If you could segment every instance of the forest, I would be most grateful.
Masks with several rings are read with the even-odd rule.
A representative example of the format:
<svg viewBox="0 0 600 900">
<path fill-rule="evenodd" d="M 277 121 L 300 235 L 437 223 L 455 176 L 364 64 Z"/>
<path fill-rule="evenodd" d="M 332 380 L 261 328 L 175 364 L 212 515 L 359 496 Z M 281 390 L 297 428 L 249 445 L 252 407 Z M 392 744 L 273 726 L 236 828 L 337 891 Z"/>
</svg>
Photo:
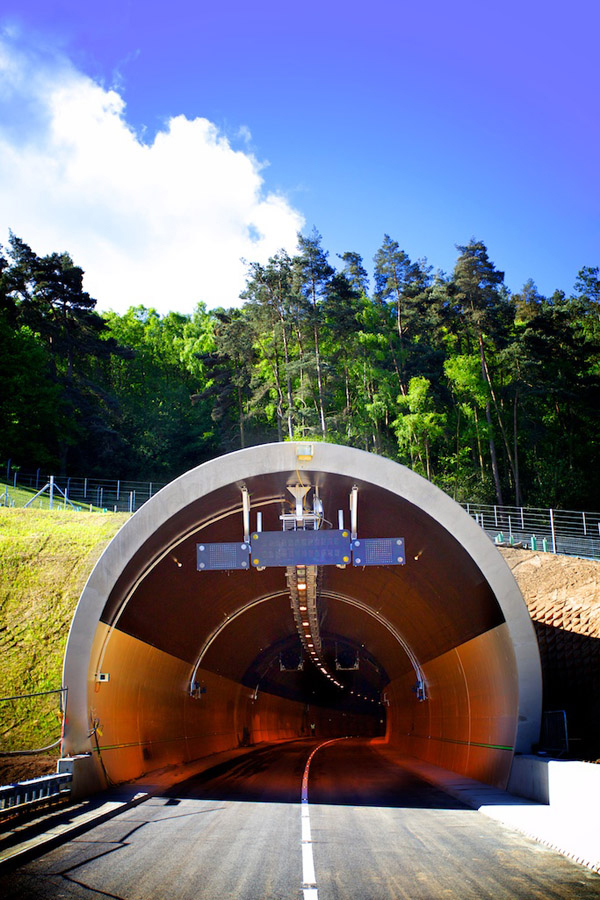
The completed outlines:
<svg viewBox="0 0 600 900">
<path fill-rule="evenodd" d="M 480 239 L 458 247 L 453 273 L 435 272 L 425 259 L 413 260 L 386 234 L 369 273 L 359 253 L 345 252 L 331 261 L 317 231 L 299 236 L 295 256 L 281 250 L 265 264 L 249 262 L 244 292 L 227 307 L 210 310 L 199 301 L 192 314 L 159 313 L 142 305 L 101 314 L 83 286 L 83 271 L 66 252 L 40 256 L 14 233 L 0 253 L 0 463 L 61 474 L 167 481 L 199 463 L 232 450 L 266 442 L 308 438 L 345 444 L 393 458 L 423 475 L 459 501 L 591 510 L 600 508 L 600 435 L 600 268 L 587 265 L 574 275 L 574 291 L 542 297 L 532 279 L 513 294 Z"/>
</svg>

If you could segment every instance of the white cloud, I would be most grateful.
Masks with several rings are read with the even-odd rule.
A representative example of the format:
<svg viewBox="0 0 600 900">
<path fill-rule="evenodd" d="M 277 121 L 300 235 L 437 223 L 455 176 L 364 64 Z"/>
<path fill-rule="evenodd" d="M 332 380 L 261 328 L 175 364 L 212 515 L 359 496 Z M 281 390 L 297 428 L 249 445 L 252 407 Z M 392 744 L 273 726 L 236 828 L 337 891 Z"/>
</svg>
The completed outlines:
<svg viewBox="0 0 600 900">
<path fill-rule="evenodd" d="M 106 90 L 63 60 L 17 51 L 11 41 L 0 42 L 0 223 L 7 237 L 9 227 L 39 254 L 66 250 L 85 271 L 85 287 L 98 301 L 98 308 L 122 311 L 138 302 L 165 311 L 190 312 L 201 299 L 210 307 L 237 304 L 246 271 L 241 259 L 264 261 L 282 247 L 293 252 L 303 219 L 284 197 L 266 190 L 260 162 L 250 153 L 234 149 L 213 123 L 203 118 L 173 117 L 151 142 L 143 142 L 126 122 L 124 99 L 114 90 Z"/>
</svg>

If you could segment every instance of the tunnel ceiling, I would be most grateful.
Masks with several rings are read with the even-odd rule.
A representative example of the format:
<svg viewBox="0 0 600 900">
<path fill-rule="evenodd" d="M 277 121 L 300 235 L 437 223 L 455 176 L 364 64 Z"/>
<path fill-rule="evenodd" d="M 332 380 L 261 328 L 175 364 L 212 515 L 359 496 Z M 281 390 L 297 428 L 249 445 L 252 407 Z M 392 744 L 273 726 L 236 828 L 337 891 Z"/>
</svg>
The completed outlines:
<svg viewBox="0 0 600 900">
<path fill-rule="evenodd" d="M 300 472 L 295 466 L 281 472 L 253 473 L 191 501 L 161 522 L 124 565 L 100 616 L 102 621 L 189 663 L 235 680 L 249 682 L 262 677 L 271 689 L 285 693 L 305 690 L 313 674 L 275 672 L 281 650 L 299 647 L 283 568 L 242 571 L 196 571 L 196 543 L 237 541 L 243 538 L 241 487 L 245 483 L 251 498 L 251 528 L 255 528 L 256 512 L 263 512 L 263 531 L 281 531 L 280 513 L 290 511 L 292 499 L 286 487 L 300 482 L 318 489 L 327 523 L 337 528 L 338 510 L 343 510 L 347 527 L 349 496 L 354 484 L 358 487 L 358 537 L 405 537 L 406 566 L 323 568 L 321 626 L 326 639 L 325 652 L 331 657 L 336 640 L 364 651 L 360 677 L 346 672 L 340 678 L 377 692 L 385 682 L 411 669 L 411 662 L 393 634 L 399 633 L 422 664 L 501 624 L 505 619 L 492 589 L 471 556 L 451 532 L 418 506 L 384 487 L 343 474 L 310 470 L 310 463 Z"/>
</svg>

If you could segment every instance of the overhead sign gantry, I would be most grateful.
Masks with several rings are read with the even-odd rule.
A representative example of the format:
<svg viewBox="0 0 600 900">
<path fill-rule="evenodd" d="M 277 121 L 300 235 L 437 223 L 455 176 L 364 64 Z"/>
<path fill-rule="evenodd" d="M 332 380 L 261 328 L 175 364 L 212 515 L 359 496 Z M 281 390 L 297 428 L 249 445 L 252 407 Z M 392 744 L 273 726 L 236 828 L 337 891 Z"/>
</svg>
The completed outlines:
<svg viewBox="0 0 600 900">
<path fill-rule="evenodd" d="M 273 567 L 334 565 L 342 568 L 350 564 L 356 566 L 405 565 L 404 537 L 389 537 L 358 539 L 356 531 L 358 489 L 354 487 L 350 496 L 351 530 L 343 527 L 343 510 L 338 511 L 338 521 L 342 528 L 321 528 L 324 518 L 320 499 L 315 492 L 312 511 L 304 508 L 304 499 L 311 488 L 304 485 L 295 485 L 287 488 L 296 498 L 296 513 L 281 515 L 282 531 L 261 531 L 260 512 L 257 517 L 257 529 L 239 542 L 197 543 L 197 567 L 199 571 L 229 570 Z M 243 490 L 245 529 L 249 519 L 250 509 L 247 491 Z"/>
</svg>

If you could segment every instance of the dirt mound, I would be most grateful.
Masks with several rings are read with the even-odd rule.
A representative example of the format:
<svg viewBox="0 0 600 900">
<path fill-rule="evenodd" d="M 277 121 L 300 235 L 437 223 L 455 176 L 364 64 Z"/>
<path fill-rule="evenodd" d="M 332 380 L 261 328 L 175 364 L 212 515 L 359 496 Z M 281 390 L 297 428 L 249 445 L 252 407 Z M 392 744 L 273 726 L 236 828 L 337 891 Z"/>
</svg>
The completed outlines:
<svg viewBox="0 0 600 900">
<path fill-rule="evenodd" d="M 544 710 L 566 710 L 571 756 L 596 761 L 600 755 L 600 562 L 570 557 L 503 548 L 502 553 L 515 576 L 528 607 L 537 635 L 543 672 L 544 692 Z"/>
<path fill-rule="evenodd" d="M 35 778 L 44 775 L 52 774 L 56 772 L 57 762 L 58 756 L 24 756 L 0 757 L 0 785 L 10 784 L 20 781 Z"/>
<path fill-rule="evenodd" d="M 577 633 L 600 638 L 600 562 L 592 560 L 504 548 L 502 553 L 516 578 L 533 620 Z"/>
</svg>

